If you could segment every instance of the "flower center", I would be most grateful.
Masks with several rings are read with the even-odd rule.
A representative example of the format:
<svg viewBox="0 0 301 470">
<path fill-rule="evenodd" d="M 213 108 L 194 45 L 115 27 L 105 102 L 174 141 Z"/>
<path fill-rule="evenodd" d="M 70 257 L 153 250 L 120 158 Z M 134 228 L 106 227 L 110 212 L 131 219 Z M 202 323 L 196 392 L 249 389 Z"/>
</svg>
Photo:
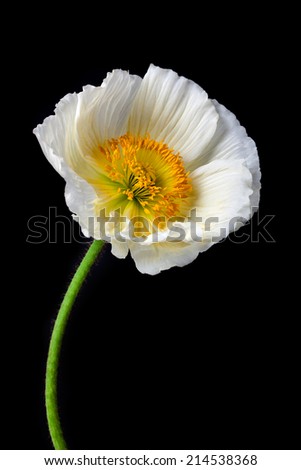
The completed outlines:
<svg viewBox="0 0 301 470">
<path fill-rule="evenodd" d="M 99 149 L 97 159 L 102 171 L 99 184 L 94 185 L 99 197 L 97 208 L 104 207 L 109 211 L 120 209 L 122 214 L 129 216 L 144 215 L 151 220 L 161 215 L 167 218 L 186 215 L 187 211 L 188 200 L 191 196 L 192 187 L 180 155 L 173 152 L 165 143 L 155 141 L 148 136 L 142 137 L 128 133 L 118 138 L 107 140 Z M 106 203 L 102 203 L 105 195 Z"/>
</svg>

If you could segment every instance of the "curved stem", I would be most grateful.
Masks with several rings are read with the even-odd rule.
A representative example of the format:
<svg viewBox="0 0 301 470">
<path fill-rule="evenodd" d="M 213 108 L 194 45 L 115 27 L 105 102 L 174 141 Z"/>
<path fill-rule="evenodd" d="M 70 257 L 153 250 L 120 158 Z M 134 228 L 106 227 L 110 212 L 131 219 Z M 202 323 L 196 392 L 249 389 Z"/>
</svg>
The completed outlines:
<svg viewBox="0 0 301 470">
<path fill-rule="evenodd" d="M 52 334 L 48 355 L 46 373 L 46 387 L 45 392 L 47 417 L 49 429 L 54 448 L 58 450 L 67 449 L 66 444 L 61 427 L 59 417 L 57 399 L 57 383 L 59 360 L 63 337 L 72 308 L 80 289 L 89 272 L 104 244 L 102 240 L 95 240 L 91 245 L 79 266 L 69 286 L 59 310 Z"/>
</svg>

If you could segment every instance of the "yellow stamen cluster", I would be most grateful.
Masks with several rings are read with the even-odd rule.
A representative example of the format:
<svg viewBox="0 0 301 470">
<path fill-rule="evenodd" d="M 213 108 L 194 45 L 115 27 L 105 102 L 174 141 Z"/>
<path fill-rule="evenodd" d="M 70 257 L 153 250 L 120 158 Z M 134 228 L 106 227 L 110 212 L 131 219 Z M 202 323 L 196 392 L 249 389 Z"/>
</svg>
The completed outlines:
<svg viewBox="0 0 301 470">
<path fill-rule="evenodd" d="M 175 216 L 182 215 L 183 209 L 183 203 L 191 194 L 192 188 L 180 155 L 173 152 L 165 143 L 155 141 L 148 135 L 144 137 L 132 135 L 128 133 L 118 138 L 107 140 L 99 149 L 99 162 L 107 179 L 112 182 L 112 197 L 118 202 L 117 194 L 123 199 L 123 208 L 125 200 L 139 208 L 149 217 L 164 216 L 168 218 Z M 101 193 L 101 185 L 99 185 L 99 193 Z"/>
</svg>

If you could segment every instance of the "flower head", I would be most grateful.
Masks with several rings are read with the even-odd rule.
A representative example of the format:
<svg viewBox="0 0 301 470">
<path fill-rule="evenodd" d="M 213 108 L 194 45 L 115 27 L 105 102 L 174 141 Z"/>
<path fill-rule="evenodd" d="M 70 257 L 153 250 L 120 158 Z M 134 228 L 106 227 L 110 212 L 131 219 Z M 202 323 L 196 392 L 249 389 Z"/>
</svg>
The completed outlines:
<svg viewBox="0 0 301 470">
<path fill-rule="evenodd" d="M 85 86 L 82 92 L 66 95 L 58 104 L 53 114 L 34 130 L 47 159 L 66 181 L 66 203 L 80 223 L 83 233 L 96 239 L 105 239 L 111 242 L 113 254 L 123 259 L 130 251 L 138 269 L 145 273 L 154 274 L 174 266 L 183 266 L 194 260 L 200 252 L 204 251 L 247 221 L 259 204 L 260 174 L 258 156 L 255 144 L 249 137 L 231 112 L 214 100 L 210 100 L 204 90 L 192 81 L 178 76 L 175 72 L 150 65 L 144 79 L 121 70 L 113 70 L 99 87 Z"/>
</svg>

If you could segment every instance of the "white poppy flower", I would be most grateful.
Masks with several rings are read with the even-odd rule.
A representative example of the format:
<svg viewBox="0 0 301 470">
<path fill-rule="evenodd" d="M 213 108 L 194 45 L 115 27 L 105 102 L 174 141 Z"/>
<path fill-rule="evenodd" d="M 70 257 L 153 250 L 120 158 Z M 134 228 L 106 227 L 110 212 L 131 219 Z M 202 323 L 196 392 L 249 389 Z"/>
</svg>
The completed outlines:
<svg viewBox="0 0 301 470">
<path fill-rule="evenodd" d="M 45 156 L 66 182 L 65 201 L 80 223 L 83 233 L 96 239 L 108 239 L 112 245 L 112 254 L 123 259 L 130 251 L 138 269 L 143 273 L 156 274 L 173 266 L 183 266 L 193 261 L 199 254 L 242 225 L 234 222 L 249 220 L 259 203 L 260 178 L 259 160 L 255 144 L 231 112 L 214 100 L 210 100 L 204 90 L 194 82 L 179 76 L 174 72 L 151 65 L 144 79 L 121 70 L 113 70 L 99 87 L 87 86 L 78 94 L 68 94 L 57 105 L 54 115 L 49 117 L 34 130 Z"/>
</svg>

